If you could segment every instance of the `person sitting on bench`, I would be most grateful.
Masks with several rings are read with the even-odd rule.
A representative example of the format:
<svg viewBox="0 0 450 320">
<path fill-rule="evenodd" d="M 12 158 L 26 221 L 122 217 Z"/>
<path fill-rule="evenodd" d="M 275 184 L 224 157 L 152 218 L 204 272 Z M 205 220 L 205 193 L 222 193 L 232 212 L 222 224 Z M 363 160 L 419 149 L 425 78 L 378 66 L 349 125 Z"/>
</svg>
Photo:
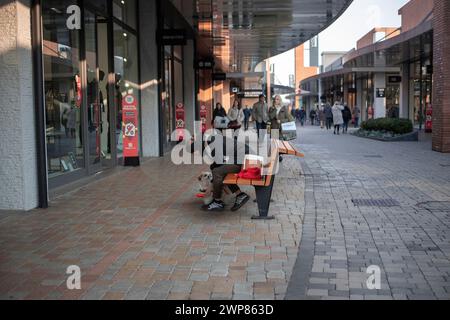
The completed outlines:
<svg viewBox="0 0 450 320">
<path fill-rule="evenodd" d="M 216 159 L 216 154 L 215 150 L 212 151 L 211 156 L 215 161 L 210 167 L 213 177 L 213 201 L 209 204 L 204 206 L 203 208 L 208 211 L 223 211 L 225 208 L 225 204 L 222 199 L 224 184 L 223 182 L 226 176 L 231 173 L 237 173 L 241 172 L 244 158 L 238 160 L 238 154 L 244 153 L 237 150 L 245 150 L 245 155 L 250 154 L 250 149 L 248 144 L 239 144 L 237 137 L 230 138 L 218 134 L 217 137 L 223 139 L 223 159 Z M 231 211 L 238 211 L 250 198 L 246 193 L 242 192 L 238 185 L 227 185 L 231 192 L 236 195 L 235 203 L 231 209 Z M 233 156 L 227 155 L 227 147 L 228 146 L 233 143 Z M 210 145 L 215 141 L 216 136 L 214 136 L 206 143 Z M 205 149 L 205 143 L 203 143 L 203 154 Z M 240 148 L 246 148 L 244 149 L 238 149 Z"/>
</svg>

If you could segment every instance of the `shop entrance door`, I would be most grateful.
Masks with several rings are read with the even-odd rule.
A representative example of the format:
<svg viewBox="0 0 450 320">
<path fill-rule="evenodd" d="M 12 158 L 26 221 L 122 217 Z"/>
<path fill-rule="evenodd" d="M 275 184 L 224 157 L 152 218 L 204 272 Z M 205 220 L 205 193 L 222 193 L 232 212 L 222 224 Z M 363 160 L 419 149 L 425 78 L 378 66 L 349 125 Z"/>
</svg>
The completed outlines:
<svg viewBox="0 0 450 320">
<path fill-rule="evenodd" d="M 108 55 L 108 26 L 107 19 L 96 13 L 85 9 L 85 34 L 86 90 L 87 137 L 87 155 L 88 173 L 90 174 L 98 172 L 113 165 L 111 154 L 111 134 L 110 130 L 111 124 L 110 106 L 108 96 L 108 76 L 109 72 Z"/>
</svg>

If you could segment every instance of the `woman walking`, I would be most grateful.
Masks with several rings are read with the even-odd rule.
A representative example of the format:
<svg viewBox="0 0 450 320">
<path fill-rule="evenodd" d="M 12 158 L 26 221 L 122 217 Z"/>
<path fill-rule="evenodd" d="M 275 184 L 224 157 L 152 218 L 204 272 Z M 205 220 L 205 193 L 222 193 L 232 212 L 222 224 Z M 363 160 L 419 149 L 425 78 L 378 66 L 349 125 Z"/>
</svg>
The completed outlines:
<svg viewBox="0 0 450 320">
<path fill-rule="evenodd" d="M 223 118 L 227 117 L 226 110 L 225 110 L 220 102 L 219 101 L 216 105 L 215 109 L 213 110 L 212 125 L 214 128 L 215 126 L 215 121 L 217 117 L 221 117 Z"/>
<path fill-rule="evenodd" d="M 294 119 L 290 113 L 287 107 L 282 105 L 282 100 L 281 98 L 278 94 L 274 99 L 273 105 L 269 110 L 269 120 L 271 123 L 271 129 L 274 130 L 279 130 L 280 132 L 280 138 L 281 136 L 281 125 L 284 123 L 294 121 Z"/>
<path fill-rule="evenodd" d="M 243 121 L 244 123 L 245 116 L 243 111 L 238 100 L 234 100 L 233 105 L 228 112 L 228 119 L 230 120 L 229 124 L 229 128 L 232 129 L 237 129 L 241 128 Z"/>
<path fill-rule="evenodd" d="M 332 109 L 333 117 L 334 129 L 334 133 L 335 135 L 337 130 L 337 135 L 341 134 L 340 133 L 340 126 L 344 124 L 342 111 L 344 110 L 344 107 L 337 102 L 336 101 Z"/>
</svg>

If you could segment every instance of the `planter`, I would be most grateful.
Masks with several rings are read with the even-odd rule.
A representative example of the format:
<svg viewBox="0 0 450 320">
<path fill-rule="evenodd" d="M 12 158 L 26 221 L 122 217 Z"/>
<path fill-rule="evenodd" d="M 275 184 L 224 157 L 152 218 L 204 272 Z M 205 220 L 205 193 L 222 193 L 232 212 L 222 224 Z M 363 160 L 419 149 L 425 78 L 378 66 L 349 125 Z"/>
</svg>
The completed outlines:
<svg viewBox="0 0 450 320">
<path fill-rule="evenodd" d="M 395 135 L 391 133 L 386 132 L 374 131 L 369 131 L 359 130 L 357 131 L 352 133 L 352 135 L 363 138 L 366 138 L 379 141 L 388 142 L 402 142 L 415 141 L 419 141 L 419 132 L 417 131 L 412 132 L 407 134 L 399 135 Z"/>
</svg>

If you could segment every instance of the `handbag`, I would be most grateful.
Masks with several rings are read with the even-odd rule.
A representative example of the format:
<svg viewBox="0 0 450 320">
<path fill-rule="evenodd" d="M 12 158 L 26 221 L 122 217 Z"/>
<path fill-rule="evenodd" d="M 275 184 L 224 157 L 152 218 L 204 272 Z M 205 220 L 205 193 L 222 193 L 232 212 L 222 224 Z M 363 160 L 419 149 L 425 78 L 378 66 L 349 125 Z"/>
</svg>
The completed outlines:
<svg viewBox="0 0 450 320">
<path fill-rule="evenodd" d="M 230 121 L 228 124 L 228 129 L 239 129 L 241 128 L 241 124 L 240 126 L 236 120 L 234 121 Z"/>
<path fill-rule="evenodd" d="M 296 124 L 293 120 L 292 122 L 288 122 L 284 123 L 281 124 L 281 136 L 283 140 L 288 141 L 297 139 L 297 131 Z"/>
<path fill-rule="evenodd" d="M 244 169 L 238 174 L 238 178 L 245 179 L 257 180 L 261 180 L 262 178 L 261 172 L 261 168 L 256 167 L 252 167 L 248 169 Z"/>
<path fill-rule="evenodd" d="M 214 120 L 214 128 L 219 129 L 227 129 L 230 121 L 228 121 L 230 120 L 226 117 L 217 116 Z"/>
</svg>

